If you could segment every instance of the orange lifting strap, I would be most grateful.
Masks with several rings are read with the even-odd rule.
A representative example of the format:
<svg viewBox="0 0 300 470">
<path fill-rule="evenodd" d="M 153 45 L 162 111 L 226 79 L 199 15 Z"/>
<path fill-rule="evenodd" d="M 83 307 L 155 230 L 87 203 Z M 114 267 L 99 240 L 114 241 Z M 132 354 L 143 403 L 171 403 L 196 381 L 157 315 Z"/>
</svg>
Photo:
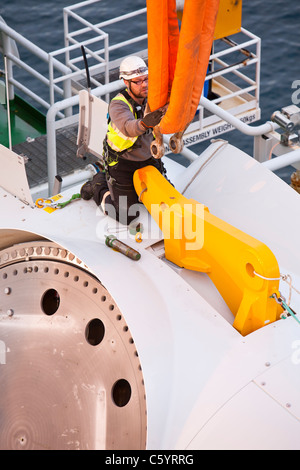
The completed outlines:
<svg viewBox="0 0 300 470">
<path fill-rule="evenodd" d="M 176 0 L 147 0 L 148 46 L 149 72 L 149 82 L 148 101 L 151 112 L 169 103 L 169 107 L 160 124 L 160 130 L 162 134 L 172 134 L 178 132 L 183 132 L 194 117 L 201 96 L 209 61 L 220 0 L 185 0 L 180 33 L 176 9 Z"/>
</svg>

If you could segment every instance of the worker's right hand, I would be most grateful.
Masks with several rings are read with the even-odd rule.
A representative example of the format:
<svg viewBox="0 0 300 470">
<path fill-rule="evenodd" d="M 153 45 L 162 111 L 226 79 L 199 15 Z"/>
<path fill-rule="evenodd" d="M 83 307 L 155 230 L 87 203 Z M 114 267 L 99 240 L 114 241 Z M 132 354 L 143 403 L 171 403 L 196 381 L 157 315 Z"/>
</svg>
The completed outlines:
<svg viewBox="0 0 300 470">
<path fill-rule="evenodd" d="M 152 128 L 159 124 L 162 118 L 164 113 L 160 110 L 156 110 L 156 111 L 151 112 L 144 116 L 144 117 L 141 121 L 142 126 L 146 129 Z"/>
</svg>

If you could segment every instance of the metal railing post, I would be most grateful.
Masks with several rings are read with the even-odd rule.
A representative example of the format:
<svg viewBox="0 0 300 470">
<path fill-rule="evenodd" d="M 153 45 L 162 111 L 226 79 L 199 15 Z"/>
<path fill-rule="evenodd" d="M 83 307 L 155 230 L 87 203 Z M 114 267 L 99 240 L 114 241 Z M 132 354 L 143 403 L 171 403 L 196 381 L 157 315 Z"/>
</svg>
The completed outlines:
<svg viewBox="0 0 300 470">
<path fill-rule="evenodd" d="M 8 57 L 9 55 L 13 53 L 11 45 L 12 45 L 12 42 L 10 38 L 7 34 L 3 33 L 3 50 L 4 54 L 3 55 L 7 58 L 6 61 L 6 71 L 8 88 L 8 92 L 9 100 L 13 100 L 14 98 L 14 86 L 10 83 L 13 78 L 13 63 Z"/>
<path fill-rule="evenodd" d="M 63 84 L 64 94 L 64 99 L 66 100 L 72 97 L 71 79 L 69 78 L 65 80 L 64 80 Z M 72 106 L 65 108 L 65 117 L 68 117 L 72 116 Z"/>
</svg>

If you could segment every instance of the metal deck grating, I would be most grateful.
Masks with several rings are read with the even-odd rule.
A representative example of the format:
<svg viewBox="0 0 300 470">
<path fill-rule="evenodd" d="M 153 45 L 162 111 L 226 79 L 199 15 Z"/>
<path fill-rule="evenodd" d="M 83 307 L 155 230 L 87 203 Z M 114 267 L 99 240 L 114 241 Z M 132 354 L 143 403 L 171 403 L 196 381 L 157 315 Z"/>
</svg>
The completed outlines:
<svg viewBox="0 0 300 470">
<path fill-rule="evenodd" d="M 89 163 L 97 161 L 97 158 L 91 155 L 87 155 L 88 159 L 84 160 L 76 156 L 77 148 L 77 136 L 78 124 L 57 130 L 56 138 L 57 152 L 57 164 L 58 174 L 62 177 L 76 170 L 85 168 Z M 47 135 L 38 137 L 31 141 L 27 141 L 23 143 L 14 146 L 13 151 L 20 155 L 28 156 L 28 161 L 26 164 L 26 170 L 30 188 L 48 182 L 47 169 Z"/>
</svg>

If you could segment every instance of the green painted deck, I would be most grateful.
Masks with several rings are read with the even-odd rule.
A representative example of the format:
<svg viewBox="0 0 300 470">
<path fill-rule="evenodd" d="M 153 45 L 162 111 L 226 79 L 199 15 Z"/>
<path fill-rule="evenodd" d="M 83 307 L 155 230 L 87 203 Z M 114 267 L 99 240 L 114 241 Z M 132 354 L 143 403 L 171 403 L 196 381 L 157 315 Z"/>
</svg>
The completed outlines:
<svg viewBox="0 0 300 470">
<path fill-rule="evenodd" d="M 46 119 L 44 115 L 37 110 L 31 107 L 20 98 L 16 96 L 14 100 L 10 102 L 10 114 L 11 130 L 12 146 L 28 140 L 33 139 L 46 133 Z M 9 146 L 8 123 L 7 107 L 5 102 L 1 98 L 0 105 L 0 143 L 7 147 Z"/>
</svg>

